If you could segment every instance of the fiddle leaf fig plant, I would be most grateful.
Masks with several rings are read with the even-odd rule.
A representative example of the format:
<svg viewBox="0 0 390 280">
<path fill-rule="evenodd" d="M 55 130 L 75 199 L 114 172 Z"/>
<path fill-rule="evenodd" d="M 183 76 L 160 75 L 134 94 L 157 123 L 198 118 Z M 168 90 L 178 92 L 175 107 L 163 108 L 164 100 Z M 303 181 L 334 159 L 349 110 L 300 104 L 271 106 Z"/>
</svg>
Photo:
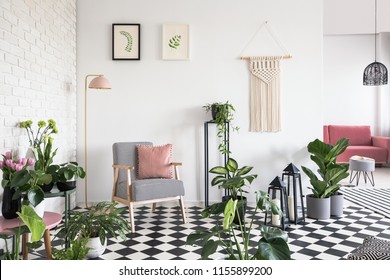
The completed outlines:
<svg viewBox="0 0 390 280">
<path fill-rule="evenodd" d="M 346 138 L 340 138 L 335 145 L 327 144 L 320 140 L 316 139 L 308 144 L 307 148 L 309 153 L 311 153 L 310 159 L 318 166 L 317 172 L 319 177 L 315 174 L 315 172 L 304 166 L 301 166 L 305 174 L 309 177 L 312 187 L 308 188 L 312 190 L 313 197 L 318 198 L 326 198 L 336 193 L 340 188 L 339 182 L 348 176 L 348 166 L 335 163 L 339 155 L 345 151 L 349 144 L 349 140 Z"/>
</svg>

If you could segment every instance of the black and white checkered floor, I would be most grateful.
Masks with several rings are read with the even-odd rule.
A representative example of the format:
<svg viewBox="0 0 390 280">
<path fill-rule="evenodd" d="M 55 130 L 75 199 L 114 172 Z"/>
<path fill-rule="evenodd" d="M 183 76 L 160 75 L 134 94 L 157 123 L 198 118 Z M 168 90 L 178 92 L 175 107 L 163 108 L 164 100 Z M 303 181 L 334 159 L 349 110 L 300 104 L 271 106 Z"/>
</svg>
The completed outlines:
<svg viewBox="0 0 390 280">
<path fill-rule="evenodd" d="M 135 213 L 137 232 L 133 234 L 128 234 L 128 239 L 124 241 L 110 238 L 105 252 L 100 259 L 115 260 L 195 260 L 200 258 L 200 248 L 191 246 L 186 244 L 186 237 L 195 230 L 209 228 L 216 224 L 213 219 L 204 219 L 199 215 L 203 208 L 196 206 L 187 207 L 188 224 L 183 224 L 179 207 L 159 206 L 153 214 L 148 206 L 138 207 Z M 374 236 L 379 238 L 390 239 L 390 219 L 358 206 L 348 206 L 344 211 L 343 217 L 321 221 L 312 220 L 307 218 L 305 223 L 290 226 L 287 230 L 289 235 L 289 247 L 292 253 L 292 258 L 298 260 L 329 260 L 346 259 L 349 253 L 362 244 L 365 237 Z M 29 259 L 43 259 L 40 254 L 44 255 L 45 250 L 41 249 L 29 255 Z M 259 215 L 258 223 L 263 222 L 263 217 Z M 254 237 L 258 234 L 256 230 L 252 232 Z M 125 212 L 126 218 L 128 218 L 128 212 Z M 222 257 L 217 254 L 215 258 Z M 56 241 L 51 245 L 56 246 Z"/>
</svg>

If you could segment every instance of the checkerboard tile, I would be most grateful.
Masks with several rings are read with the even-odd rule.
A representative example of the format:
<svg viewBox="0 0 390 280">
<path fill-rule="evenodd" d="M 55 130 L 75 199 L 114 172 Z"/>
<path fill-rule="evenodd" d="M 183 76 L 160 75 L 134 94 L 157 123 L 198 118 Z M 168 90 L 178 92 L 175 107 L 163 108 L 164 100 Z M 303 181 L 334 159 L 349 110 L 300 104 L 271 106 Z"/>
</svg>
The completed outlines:
<svg viewBox="0 0 390 280">
<path fill-rule="evenodd" d="M 188 234 L 196 230 L 210 228 L 215 225 L 215 219 L 203 219 L 200 214 L 203 208 L 195 206 L 187 208 L 188 223 L 183 225 L 179 207 L 159 206 L 153 214 L 149 207 L 144 206 L 136 209 L 135 213 L 137 232 L 128 234 L 126 240 L 109 238 L 105 252 L 100 259 L 113 260 L 195 260 L 200 258 L 201 248 L 185 244 Z M 289 236 L 289 246 L 292 258 L 298 260 L 337 260 L 344 259 L 362 243 L 365 237 L 375 236 L 379 238 L 390 239 L 390 219 L 358 206 L 345 207 L 343 216 L 322 221 L 306 218 L 305 223 L 290 226 L 286 230 Z M 37 252 L 30 253 L 29 259 L 43 259 L 44 251 L 41 247 Z M 255 228 L 252 233 L 253 243 L 257 241 L 259 230 Z M 261 224 L 265 218 L 260 213 L 256 223 Z M 223 252 L 218 252 L 212 257 L 217 258 L 223 258 Z M 58 247 L 60 243 L 56 239 L 51 245 Z M 128 220 L 129 215 L 127 211 L 123 213 Z M 249 213 L 254 210 L 249 208 Z M 52 235 L 57 231 L 53 230 Z"/>
</svg>

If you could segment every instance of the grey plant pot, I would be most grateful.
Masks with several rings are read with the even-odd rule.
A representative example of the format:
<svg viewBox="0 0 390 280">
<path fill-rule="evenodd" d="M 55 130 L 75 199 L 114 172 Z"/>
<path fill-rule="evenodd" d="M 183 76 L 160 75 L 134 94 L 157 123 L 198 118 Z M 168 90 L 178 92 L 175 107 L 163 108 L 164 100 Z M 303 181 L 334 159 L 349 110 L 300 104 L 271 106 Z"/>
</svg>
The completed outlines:
<svg viewBox="0 0 390 280">
<path fill-rule="evenodd" d="M 325 220 L 330 218 L 330 198 L 316 198 L 312 196 L 314 195 L 307 195 L 306 198 L 307 212 L 307 216 L 310 218 L 321 220 Z"/>
<path fill-rule="evenodd" d="M 343 215 L 344 202 L 344 198 L 343 194 L 339 193 L 335 194 L 330 197 L 331 205 L 331 216 L 338 216 L 338 217 Z"/>
</svg>

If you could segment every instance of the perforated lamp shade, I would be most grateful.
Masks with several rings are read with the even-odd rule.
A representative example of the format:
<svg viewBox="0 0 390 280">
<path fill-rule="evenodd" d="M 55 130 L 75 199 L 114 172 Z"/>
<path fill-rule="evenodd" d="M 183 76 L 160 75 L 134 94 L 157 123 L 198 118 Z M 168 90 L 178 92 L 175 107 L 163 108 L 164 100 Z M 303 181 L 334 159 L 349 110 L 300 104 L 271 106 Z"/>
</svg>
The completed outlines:
<svg viewBox="0 0 390 280">
<path fill-rule="evenodd" d="M 90 82 L 88 87 L 92 89 L 111 89 L 111 86 L 109 81 L 103 76 L 98 76 L 93 79 L 92 78 L 91 82 Z"/>
<path fill-rule="evenodd" d="M 379 62 L 375 61 L 367 66 L 364 71 L 363 76 L 363 85 L 373 86 L 386 85 L 388 82 L 388 71 L 385 65 Z"/>
</svg>

